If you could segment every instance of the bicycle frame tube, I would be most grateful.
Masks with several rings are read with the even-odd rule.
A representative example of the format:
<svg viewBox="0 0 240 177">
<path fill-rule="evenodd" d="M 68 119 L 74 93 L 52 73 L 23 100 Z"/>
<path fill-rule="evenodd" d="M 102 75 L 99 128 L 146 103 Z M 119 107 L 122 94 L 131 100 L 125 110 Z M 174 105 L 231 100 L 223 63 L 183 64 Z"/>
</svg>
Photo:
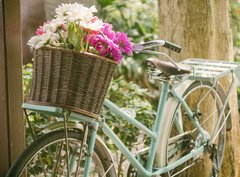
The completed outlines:
<svg viewBox="0 0 240 177">
<path fill-rule="evenodd" d="M 206 143 L 210 138 L 203 128 L 201 126 L 198 120 L 187 104 L 184 99 L 180 96 L 173 90 L 171 92 L 174 97 L 175 98 L 180 102 L 186 111 L 190 119 L 194 126 L 198 129 L 205 141 Z"/>
<path fill-rule="evenodd" d="M 153 137 L 155 140 L 157 137 L 156 133 L 147 128 L 147 127 L 135 119 L 131 117 L 122 110 L 117 106 L 109 100 L 105 99 L 104 102 L 104 106 L 108 107 L 110 110 L 112 112 L 118 115 L 122 118 L 126 120 L 128 122 L 140 129 L 144 131 L 144 133 L 145 133 L 151 137 Z"/>
<path fill-rule="evenodd" d="M 111 129 L 106 123 L 103 123 L 102 128 L 103 132 L 104 130 L 105 135 L 107 135 L 118 148 L 121 152 L 126 157 L 133 167 L 135 167 L 141 175 L 141 176 L 150 177 L 154 175 L 159 175 L 163 173 L 165 173 L 171 170 L 172 170 L 190 159 L 196 158 L 198 155 L 204 151 L 204 146 L 200 146 L 200 147 L 194 150 L 182 158 L 171 164 L 170 165 L 163 168 L 159 168 L 155 170 L 157 171 L 152 172 L 151 170 L 145 169 L 142 165 L 132 153 L 126 147 L 122 142 L 115 134 Z"/>
<path fill-rule="evenodd" d="M 153 131 L 150 130 L 135 119 L 132 118 L 124 112 L 109 100 L 105 100 L 104 105 L 108 107 L 111 111 L 120 116 L 127 121 L 131 123 L 135 126 L 142 130 L 152 138 L 149 153 L 147 164 L 145 169 L 143 166 L 137 159 L 134 154 L 131 153 L 128 149 L 105 122 L 101 125 L 104 132 L 112 141 L 124 155 L 138 171 L 142 176 L 151 177 L 149 176 L 158 175 L 165 173 L 175 168 L 181 164 L 189 160 L 190 159 L 195 158 L 201 153 L 204 151 L 204 145 L 194 150 L 187 155 L 173 163 L 163 168 L 159 168 L 152 172 L 154 159 L 156 150 L 157 137 L 159 136 L 160 126 L 160 121 L 163 115 L 164 106 L 166 102 L 170 90 L 169 87 L 169 83 L 165 82 L 164 81 L 162 88 L 162 90 L 158 107 L 157 116 L 154 125 Z M 180 101 L 185 104 L 185 108 L 189 111 L 189 115 L 193 117 L 193 113 L 182 98 L 174 92 L 175 97 Z"/>
<path fill-rule="evenodd" d="M 98 128 L 99 124 L 100 123 L 96 122 L 92 124 L 91 132 L 90 137 L 90 138 L 88 146 L 88 153 L 86 157 L 86 160 L 84 173 L 84 177 L 88 177 L 89 176 L 89 172 L 92 156 L 92 154 L 94 150 L 94 146 L 96 138 Z"/>
<path fill-rule="evenodd" d="M 144 168 L 140 162 L 135 158 L 134 154 L 129 151 L 128 149 L 111 129 L 105 122 L 102 126 L 102 129 L 105 134 L 106 135 L 107 135 L 118 148 L 121 152 L 131 163 L 136 169 L 137 167 L 138 172 L 142 175 L 148 177 L 150 177 L 152 174 Z"/>
<path fill-rule="evenodd" d="M 196 158 L 198 155 L 204 151 L 204 145 L 203 145 L 189 153 L 189 154 L 181 158 L 175 162 L 167 166 L 162 168 L 158 168 L 152 171 L 156 150 L 156 144 L 159 136 L 160 128 L 160 124 L 163 114 L 165 103 L 170 92 L 174 98 L 181 103 L 186 111 L 192 122 L 195 127 L 201 132 L 202 136 L 209 140 L 209 138 L 206 134 L 204 130 L 201 126 L 194 114 L 189 107 L 183 98 L 173 89 L 171 90 L 169 89 L 170 85 L 168 82 L 164 82 L 163 84 L 157 112 L 157 116 L 155 122 L 153 126 L 153 130 L 151 130 L 134 118 L 130 116 L 112 102 L 106 99 L 104 102 L 104 106 L 108 107 L 110 110 L 112 112 L 124 119 L 128 122 L 135 126 L 151 137 L 151 142 L 149 150 L 149 154 L 146 167 L 145 167 L 137 160 L 136 155 L 129 151 L 129 150 L 105 122 L 99 121 L 98 122 L 103 131 L 112 141 L 137 170 L 140 174 L 144 176 L 149 177 L 153 175 L 157 175 L 168 172 L 168 171 L 173 169 L 190 159 Z M 93 123 L 97 120 L 92 121 L 94 120 L 85 116 L 74 113 L 69 116 L 76 120 L 81 120 L 87 122 Z M 94 146 L 94 141 L 93 139 L 89 149 L 92 149 Z M 90 159 L 88 163 L 90 164 Z M 181 125 L 181 122 L 178 123 Z M 93 131 L 93 135 L 95 134 Z"/>
<path fill-rule="evenodd" d="M 164 82 L 162 88 L 160 99 L 158 106 L 157 115 L 154 125 L 153 130 L 151 130 L 146 127 L 141 123 L 128 115 L 114 104 L 111 101 L 107 100 L 104 101 L 104 105 L 110 109 L 110 111 L 118 115 L 122 118 L 129 122 L 133 125 L 142 130 L 148 135 L 151 137 L 151 143 L 149 151 L 149 155 L 146 166 L 147 172 L 142 166 L 125 146 L 111 130 L 106 124 L 103 124 L 103 131 L 107 134 L 105 135 L 109 136 L 114 143 L 133 165 L 133 166 L 137 168 L 140 172 L 145 174 L 147 177 L 152 170 L 155 155 L 157 140 L 159 135 L 160 127 L 160 121 L 162 117 L 163 113 L 164 106 L 166 102 L 168 96 L 169 90 L 169 85 L 171 85 L 167 82 Z"/>
<path fill-rule="evenodd" d="M 204 152 L 204 145 L 196 149 L 177 161 L 163 168 L 157 168 L 152 171 L 153 167 L 153 164 L 156 152 L 156 145 L 158 140 L 160 129 L 160 123 L 163 116 L 164 106 L 169 95 L 170 91 L 169 86 L 171 85 L 167 82 L 163 82 L 162 89 L 158 107 L 156 119 L 153 126 L 153 129 L 151 130 L 141 123 L 127 114 L 121 109 L 111 102 L 112 101 L 106 100 L 104 101 L 104 105 L 110 109 L 114 113 L 120 116 L 128 122 L 135 126 L 144 132 L 151 137 L 151 142 L 149 150 L 148 158 L 146 167 L 143 166 L 140 161 L 138 161 L 135 155 L 128 149 L 111 129 L 107 124 L 100 119 L 99 120 L 80 114 L 72 112 L 69 116 L 69 120 L 76 120 L 82 122 L 88 122 L 92 126 L 91 131 L 90 139 L 88 147 L 88 154 L 86 158 L 86 162 L 85 166 L 84 177 L 88 177 L 89 169 L 91 162 L 91 157 L 94 147 L 98 125 L 103 131 L 112 141 L 125 156 L 138 171 L 142 176 L 150 177 L 154 175 L 159 175 L 175 168 L 179 165 L 185 162 L 190 159 L 197 157 L 199 153 Z M 181 96 L 177 95 L 174 91 L 171 91 L 175 98 L 180 101 L 189 112 L 188 112 L 191 117 L 193 114 Z"/>
<path fill-rule="evenodd" d="M 162 118 L 164 107 L 165 104 L 169 93 L 169 89 L 170 85 L 169 82 L 163 82 L 160 98 L 160 100 L 158 105 L 157 116 L 154 125 L 153 131 L 159 136 L 160 128 L 160 121 Z M 157 140 L 152 138 L 151 141 L 150 147 L 149 156 L 146 167 L 147 170 L 152 170 L 154 160 L 157 144 Z"/>
</svg>

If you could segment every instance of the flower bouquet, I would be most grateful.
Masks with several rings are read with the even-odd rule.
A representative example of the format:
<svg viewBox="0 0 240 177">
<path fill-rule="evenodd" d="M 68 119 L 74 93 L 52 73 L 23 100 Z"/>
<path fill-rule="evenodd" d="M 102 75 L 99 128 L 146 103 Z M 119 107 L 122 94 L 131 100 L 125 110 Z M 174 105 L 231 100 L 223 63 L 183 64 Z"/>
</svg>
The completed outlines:
<svg viewBox="0 0 240 177">
<path fill-rule="evenodd" d="M 56 14 L 54 19 L 45 23 L 37 29 L 36 34 L 27 42 L 33 52 L 34 60 L 34 67 L 33 78 L 29 100 L 30 103 L 61 107 L 70 110 L 78 112 L 93 117 L 98 118 L 101 107 L 114 71 L 116 65 L 120 63 L 124 54 L 131 55 L 132 51 L 132 46 L 126 34 L 122 32 L 118 32 L 114 31 L 111 24 L 105 23 L 94 14 L 98 10 L 93 6 L 89 8 L 85 7 L 82 4 L 75 3 L 71 4 L 62 4 L 55 10 Z"/>
</svg>

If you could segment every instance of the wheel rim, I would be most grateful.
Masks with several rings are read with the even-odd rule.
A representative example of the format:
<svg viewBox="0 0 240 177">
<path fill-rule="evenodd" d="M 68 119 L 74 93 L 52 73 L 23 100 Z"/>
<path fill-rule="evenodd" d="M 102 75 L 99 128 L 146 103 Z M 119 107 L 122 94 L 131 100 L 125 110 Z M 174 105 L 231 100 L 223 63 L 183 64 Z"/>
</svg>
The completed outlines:
<svg viewBox="0 0 240 177">
<path fill-rule="evenodd" d="M 190 120 L 187 117 L 187 115 L 180 104 L 177 107 L 169 134 L 168 148 L 166 157 L 167 161 L 167 164 L 171 164 L 183 156 L 188 153 L 194 148 L 198 147 L 203 143 L 203 139 L 197 129 L 196 129 L 191 125 L 189 125 Z M 190 107 L 192 111 L 193 109 L 199 120 L 200 124 L 209 132 L 210 138 L 212 133 L 220 114 L 219 111 L 222 106 L 222 102 L 220 97 L 214 89 L 207 85 L 198 85 L 186 91 L 190 93 L 185 94 L 184 98 L 188 104 L 193 105 Z M 222 161 L 225 143 L 225 128 L 224 126 L 218 137 L 214 142 L 217 146 L 217 158 L 212 162 L 209 158 L 209 154 L 205 153 L 198 159 L 199 162 L 190 161 L 169 172 L 167 176 L 186 176 L 193 176 L 197 177 L 196 171 L 200 170 L 202 172 L 199 176 L 214 176 L 212 171 L 213 167 L 220 168 Z M 175 147 L 177 146 L 182 147 L 175 151 L 173 145 L 175 142 Z M 191 167 L 181 172 L 180 171 L 186 167 Z M 194 95 L 194 97 L 191 96 Z"/>
</svg>

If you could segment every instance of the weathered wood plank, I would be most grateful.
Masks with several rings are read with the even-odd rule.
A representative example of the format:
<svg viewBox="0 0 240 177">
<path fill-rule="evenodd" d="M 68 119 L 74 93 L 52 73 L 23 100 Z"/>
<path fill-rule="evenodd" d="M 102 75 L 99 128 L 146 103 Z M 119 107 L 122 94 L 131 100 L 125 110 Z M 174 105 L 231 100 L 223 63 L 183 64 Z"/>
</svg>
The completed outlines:
<svg viewBox="0 0 240 177">
<path fill-rule="evenodd" d="M 0 158 L 1 156 L 0 165 L 0 176 L 4 176 L 9 167 L 23 149 L 24 147 L 24 123 L 22 111 L 21 107 L 23 95 L 22 92 L 22 77 L 21 36 L 20 9 L 20 0 L 0 0 L 0 114 L 1 112 L 0 121 Z"/>
<path fill-rule="evenodd" d="M 0 163 L 0 176 L 4 176 L 5 173 L 9 167 L 9 154 L 8 143 L 9 145 L 8 136 L 8 131 L 7 127 L 8 123 L 7 118 L 8 120 L 7 105 L 7 84 L 6 71 L 5 64 L 6 66 L 5 59 L 5 55 L 4 36 L 3 17 L 3 8 L 2 4 L 3 4 L 2 0 L 0 0 L 0 114 L 1 112 L 0 121 L 0 148 L 1 146 L 0 155 L 1 158 Z"/>
<path fill-rule="evenodd" d="M 24 125 L 23 114 L 21 106 L 23 100 L 22 85 L 22 71 L 21 36 L 21 29 L 20 6 L 20 0 L 4 0 L 4 14 L 5 20 L 4 18 L 5 30 L 5 39 L 6 43 L 5 43 L 7 78 L 8 108 L 8 112 L 9 138 L 10 142 L 9 146 L 10 154 L 10 162 L 12 163 L 23 149 L 24 147 Z"/>
</svg>

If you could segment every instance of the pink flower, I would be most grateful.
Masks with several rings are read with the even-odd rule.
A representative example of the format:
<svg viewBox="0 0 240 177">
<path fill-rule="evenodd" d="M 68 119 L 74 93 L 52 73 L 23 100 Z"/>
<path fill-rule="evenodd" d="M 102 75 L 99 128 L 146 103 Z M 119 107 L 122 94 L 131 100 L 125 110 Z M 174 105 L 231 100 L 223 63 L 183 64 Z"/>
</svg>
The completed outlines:
<svg viewBox="0 0 240 177">
<path fill-rule="evenodd" d="M 122 57 L 122 52 L 121 51 L 117 45 L 113 45 L 112 47 L 111 45 L 111 56 L 115 59 L 113 60 L 117 61 L 118 64 L 120 64 L 122 60 L 123 56 Z"/>
<path fill-rule="evenodd" d="M 125 53 L 129 55 L 132 53 L 132 46 L 128 38 L 127 39 L 127 34 L 119 32 L 116 32 L 112 30 L 112 25 L 104 22 L 103 27 L 100 31 L 99 29 L 99 33 L 95 33 L 95 35 L 91 34 L 90 37 L 89 41 L 90 45 L 94 47 L 98 52 L 99 50 L 99 55 L 102 56 L 112 58 L 119 63 L 121 62 L 122 58 L 123 58 L 122 53 Z"/>
<path fill-rule="evenodd" d="M 99 55 L 101 56 L 108 57 L 112 58 L 119 63 L 121 62 L 122 58 L 121 50 L 117 44 L 116 44 L 111 40 L 105 36 L 101 34 L 97 34 L 95 35 L 91 35 L 90 39 L 89 40 L 90 45 L 94 47 L 98 52 L 99 50 Z"/>
<path fill-rule="evenodd" d="M 44 23 L 43 25 L 38 27 L 36 31 L 36 35 L 31 38 L 27 43 L 31 49 L 36 49 L 41 47 L 47 45 L 58 47 L 62 47 L 84 52 L 91 52 L 99 55 L 116 61 L 120 63 L 122 59 L 124 54 L 130 55 L 132 52 L 132 46 L 128 38 L 127 39 L 127 34 L 119 32 L 114 31 L 112 25 L 104 22 L 93 14 L 96 12 L 96 8 L 93 6 L 89 8 L 85 7 L 81 4 L 75 3 L 67 3 L 65 4 L 61 4 L 55 11 L 56 13 L 53 19 Z M 73 31 L 72 25 L 75 27 Z"/>
<path fill-rule="evenodd" d="M 132 53 L 132 45 L 130 41 L 127 36 L 127 34 L 121 32 L 117 32 L 116 35 L 116 39 L 115 43 L 117 43 L 123 52 L 124 52 L 128 55 L 131 55 Z"/>
<path fill-rule="evenodd" d="M 62 24 L 58 27 L 61 29 L 65 32 L 67 32 L 67 28 L 68 28 L 66 24 Z"/>
<path fill-rule="evenodd" d="M 114 40 L 116 36 L 115 32 L 112 30 L 112 25 L 107 23 L 104 23 L 103 26 L 102 31 L 109 39 Z"/>
<path fill-rule="evenodd" d="M 44 26 L 39 26 L 36 31 L 36 33 L 39 37 L 40 36 L 45 33 L 45 31 L 43 27 Z"/>
</svg>

